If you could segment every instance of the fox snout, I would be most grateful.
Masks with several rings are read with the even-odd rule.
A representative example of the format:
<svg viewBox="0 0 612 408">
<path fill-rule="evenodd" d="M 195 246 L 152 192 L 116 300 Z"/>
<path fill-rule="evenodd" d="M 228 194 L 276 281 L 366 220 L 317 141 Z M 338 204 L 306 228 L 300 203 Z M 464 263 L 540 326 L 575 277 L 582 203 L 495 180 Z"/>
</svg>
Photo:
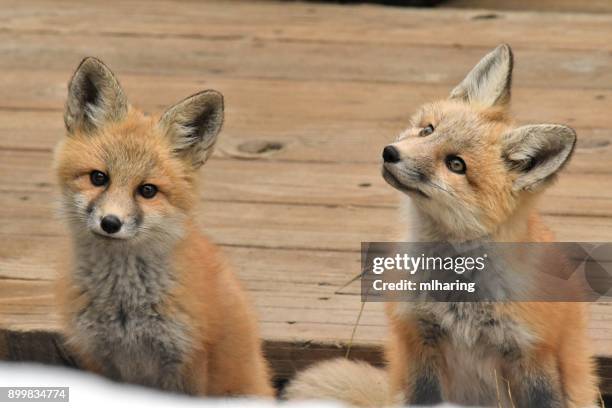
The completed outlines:
<svg viewBox="0 0 612 408">
<path fill-rule="evenodd" d="M 130 238 L 136 234 L 139 225 L 138 216 L 134 214 L 134 211 L 128 210 L 128 205 L 119 206 L 113 204 L 113 200 L 106 200 L 102 197 L 95 202 L 90 204 L 88 211 L 89 215 L 88 220 L 88 224 L 91 231 L 98 234 L 114 238 L 125 239 Z"/>
<path fill-rule="evenodd" d="M 425 170 L 418 160 L 408 157 L 403 157 L 399 149 L 395 146 L 391 144 L 386 146 L 383 150 L 382 155 L 383 160 L 382 173 L 384 179 L 393 187 L 405 193 L 411 194 L 415 194 L 422 197 L 429 197 L 424 190 L 425 185 L 429 178 L 426 174 Z"/>
<path fill-rule="evenodd" d="M 396 163 L 400 161 L 400 153 L 398 149 L 392 145 L 387 145 L 383 150 L 382 156 L 385 163 Z"/>
<path fill-rule="evenodd" d="M 119 218 L 111 214 L 112 215 L 107 215 L 102 218 L 100 222 L 100 227 L 101 225 L 102 230 L 109 234 L 113 234 L 117 232 L 121 229 L 123 223 Z"/>
<path fill-rule="evenodd" d="M 439 155 L 439 151 L 443 149 L 436 143 L 424 140 L 416 140 L 404 139 L 388 145 L 384 147 L 382 154 L 383 164 L 390 169 L 399 169 L 418 174 L 420 179 L 433 175 L 436 166 L 432 163 Z"/>
</svg>

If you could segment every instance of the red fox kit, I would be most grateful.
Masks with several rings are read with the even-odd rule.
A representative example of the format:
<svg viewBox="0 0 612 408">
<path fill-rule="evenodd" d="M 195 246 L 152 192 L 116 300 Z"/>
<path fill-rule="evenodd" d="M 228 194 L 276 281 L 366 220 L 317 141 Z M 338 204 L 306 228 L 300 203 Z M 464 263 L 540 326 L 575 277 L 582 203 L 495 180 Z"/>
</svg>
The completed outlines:
<svg viewBox="0 0 612 408">
<path fill-rule="evenodd" d="M 594 406 L 597 394 L 596 381 L 586 335 L 586 311 L 583 303 L 389 303 L 387 308 L 391 329 L 390 341 L 386 349 L 388 384 L 380 385 L 377 400 L 365 398 L 356 384 L 363 384 L 367 375 L 362 365 L 351 367 L 349 362 L 327 362 L 301 373 L 287 391 L 289 398 L 340 397 L 354 404 L 366 406 L 382 406 L 399 402 L 420 405 L 430 405 L 445 401 L 468 405 L 488 406 L 553 408 Z M 508 114 L 513 57 L 509 46 L 501 45 L 482 59 L 445 100 L 425 105 L 414 115 L 410 127 L 402 133 L 396 142 L 384 147 L 382 172 L 385 180 L 406 197 L 403 207 L 410 220 L 407 240 L 419 242 L 458 242 L 482 238 L 500 242 L 546 242 L 554 239 L 534 209 L 535 199 L 552 181 L 571 155 L 576 139 L 574 131 L 567 126 L 547 124 L 516 127 Z M 371 384 L 380 383 L 381 373 L 370 367 Z"/>
<path fill-rule="evenodd" d="M 71 232 L 73 244 L 72 266 L 60 277 L 57 294 L 64 320 L 67 343 L 85 368 L 117 380 L 191 394 L 206 395 L 273 395 L 266 364 L 263 357 L 254 312 L 234 275 L 215 246 L 200 234 L 195 226 L 193 212 L 198 196 L 196 187 L 197 171 L 210 155 L 223 122 L 223 99 L 221 94 L 211 90 L 198 93 L 172 106 L 158 119 L 146 116 L 130 106 L 114 74 L 99 60 L 87 57 L 79 66 L 70 82 L 64 118 L 68 136 L 57 147 L 55 165 L 62 195 L 62 208 Z"/>
</svg>

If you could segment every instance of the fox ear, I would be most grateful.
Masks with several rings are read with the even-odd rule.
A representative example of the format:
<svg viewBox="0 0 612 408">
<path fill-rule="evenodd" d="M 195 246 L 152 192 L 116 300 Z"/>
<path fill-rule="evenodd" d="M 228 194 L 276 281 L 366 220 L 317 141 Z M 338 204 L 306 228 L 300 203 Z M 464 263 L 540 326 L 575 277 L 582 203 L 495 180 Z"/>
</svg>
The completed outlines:
<svg viewBox="0 0 612 408">
<path fill-rule="evenodd" d="M 205 163 L 212 153 L 215 142 L 223 124 L 224 112 L 223 95 L 215 90 L 207 90 L 191 96 L 171 107 L 164 113 L 160 120 L 159 125 L 162 130 L 170 139 L 176 153 L 188 161 L 194 168 L 198 168 Z"/>
<path fill-rule="evenodd" d="M 78 67 L 68 85 L 68 96 L 64 116 L 65 125 L 69 133 L 73 133 L 78 130 L 86 132 L 92 132 L 101 127 L 106 123 L 117 121 L 123 118 L 128 110 L 128 102 L 120 85 L 112 71 L 99 60 L 89 56 L 83 60 Z"/>
<path fill-rule="evenodd" d="M 475 66 L 461 83 L 453 89 L 450 95 L 450 99 L 458 99 L 463 100 L 469 103 L 474 103 L 488 107 L 508 104 L 510 100 L 510 93 L 513 65 L 513 54 L 509 45 L 505 44 L 501 44 L 486 56 Z"/>
<path fill-rule="evenodd" d="M 569 159 L 576 143 L 576 132 L 571 128 L 563 125 L 547 124 L 523 126 L 503 135 L 503 156 L 511 170 L 515 171 L 519 174 L 514 183 L 513 189 L 517 191 L 522 190 L 534 191 L 552 181 L 557 173 Z"/>
</svg>

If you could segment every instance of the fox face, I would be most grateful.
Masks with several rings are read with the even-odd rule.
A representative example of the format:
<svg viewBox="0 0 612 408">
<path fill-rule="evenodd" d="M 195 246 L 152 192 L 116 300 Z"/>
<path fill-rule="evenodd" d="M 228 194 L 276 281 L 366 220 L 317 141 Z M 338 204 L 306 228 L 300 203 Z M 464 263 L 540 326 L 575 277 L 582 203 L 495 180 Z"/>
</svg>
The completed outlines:
<svg viewBox="0 0 612 408">
<path fill-rule="evenodd" d="M 567 126 L 546 124 L 515 127 L 510 119 L 508 110 L 513 62 L 513 55 L 509 46 L 501 45 L 481 60 L 467 76 L 451 93 L 449 99 L 423 105 L 413 117 L 409 126 L 396 141 L 383 149 L 382 177 L 392 186 L 409 196 L 419 213 L 426 216 L 449 238 L 473 239 L 493 234 L 497 228 L 516 214 L 554 179 L 555 174 L 569 159 L 576 141 L 575 132 Z"/>
<path fill-rule="evenodd" d="M 186 217 L 196 201 L 195 172 L 210 156 L 223 121 L 223 98 L 217 91 L 205 91 L 187 98 L 168 109 L 159 119 L 146 116 L 130 106 L 119 83 L 112 72 L 101 62 L 93 58 L 86 58 L 80 65 L 71 79 L 64 117 L 67 135 L 57 148 L 55 164 L 62 192 L 62 210 L 78 237 L 90 237 L 117 242 L 164 241 L 182 235 Z"/>
</svg>

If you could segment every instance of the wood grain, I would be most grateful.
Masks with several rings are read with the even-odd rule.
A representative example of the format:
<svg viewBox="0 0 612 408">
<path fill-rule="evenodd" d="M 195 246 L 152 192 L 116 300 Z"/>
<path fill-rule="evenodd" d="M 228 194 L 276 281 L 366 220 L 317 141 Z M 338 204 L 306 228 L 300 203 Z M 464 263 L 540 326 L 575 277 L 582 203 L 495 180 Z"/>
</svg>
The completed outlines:
<svg viewBox="0 0 612 408">
<path fill-rule="evenodd" d="M 299 3 L 287 8 L 281 7 L 273 2 L 236 2 L 229 8 L 221 1 L 208 1 L 199 6 L 193 3 L 178 5 L 170 0 L 156 2 L 153 8 L 146 0 L 132 1 L 128 3 L 92 3 L 84 5 L 71 0 L 48 3 L 43 0 L 24 2 L 19 0 L 3 1 L 4 8 L 3 29 L 9 32 L 77 33 L 85 37 L 97 33 L 123 38 L 138 37 L 160 38 L 233 39 L 273 39 L 280 42 L 325 42 L 371 44 L 390 43 L 434 47 L 445 46 L 468 47 L 490 47 L 502 42 L 511 42 L 515 45 L 538 49 L 611 50 L 612 46 L 608 40 L 612 16 L 608 14 L 575 14 L 524 12 L 500 12 L 497 18 L 482 18 L 483 10 L 427 9 L 404 9 L 366 5 L 349 9 L 340 5 Z"/>
<path fill-rule="evenodd" d="M 606 0 L 591 0 L 587 2 L 583 1 L 567 0 L 540 0 L 536 2 L 529 0 L 506 0 L 502 1 L 496 0 L 448 0 L 440 4 L 444 7 L 457 8 L 501 10 L 524 10 L 570 12 L 585 13 L 612 13 L 612 3 Z"/>
<path fill-rule="evenodd" d="M 576 128 L 580 138 L 571 163 L 538 205 L 560 241 L 612 241 L 612 42 L 612 14 L 590 14 L 438 9 L 426 10 L 300 3 L 246 2 L 109 1 L 102 3 L 72 1 L 0 0 L 0 249 L 0 358 L 76 365 L 62 345 L 52 291 L 60 259 L 65 256 L 68 237 L 55 208 L 57 188 L 51 167 L 54 147 L 63 136 L 62 113 L 68 79 L 82 56 L 97 55 L 115 70 L 132 103 L 148 112 L 160 112 L 170 104 L 201 89 L 216 88 L 226 96 L 226 122 L 217 152 L 202 171 L 201 207 L 196 216 L 204 231 L 222 246 L 257 307 L 268 356 L 279 380 L 316 360 L 344 355 L 361 305 L 358 281 L 337 292 L 360 271 L 360 241 L 391 240 L 402 236 L 396 213 L 400 197 L 379 176 L 380 152 L 407 124 L 410 116 L 423 103 L 444 97 L 486 51 L 500 42 L 510 42 L 516 53 L 513 106 L 518 123 L 563 122 Z M 379 364 L 387 328 L 381 303 L 367 303 L 355 337 L 351 356 Z M 612 393 L 612 304 L 592 304 L 589 332 L 599 359 L 603 391 Z"/>
</svg>

